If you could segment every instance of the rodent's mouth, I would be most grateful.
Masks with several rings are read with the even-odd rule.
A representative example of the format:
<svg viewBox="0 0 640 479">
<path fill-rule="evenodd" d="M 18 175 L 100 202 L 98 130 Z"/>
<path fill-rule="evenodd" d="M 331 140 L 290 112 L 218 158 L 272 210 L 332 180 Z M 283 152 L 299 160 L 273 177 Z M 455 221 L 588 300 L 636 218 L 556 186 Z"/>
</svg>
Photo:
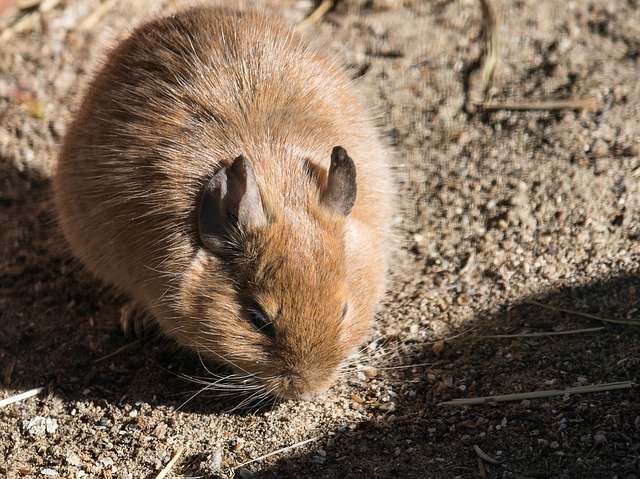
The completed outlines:
<svg viewBox="0 0 640 479">
<path fill-rule="evenodd" d="M 326 392 L 331 384 L 333 378 L 320 378 L 316 375 L 306 376 L 294 373 L 290 373 L 271 378 L 265 381 L 267 387 L 271 392 L 271 394 L 279 399 L 288 400 L 292 400 L 313 401 Z"/>
</svg>

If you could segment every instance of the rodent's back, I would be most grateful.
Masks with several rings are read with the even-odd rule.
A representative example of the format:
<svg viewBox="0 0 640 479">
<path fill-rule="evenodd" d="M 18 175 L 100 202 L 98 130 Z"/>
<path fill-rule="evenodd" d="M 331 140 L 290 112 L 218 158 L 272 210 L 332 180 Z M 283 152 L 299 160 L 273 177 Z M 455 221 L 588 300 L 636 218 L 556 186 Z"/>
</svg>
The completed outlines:
<svg viewBox="0 0 640 479">
<path fill-rule="evenodd" d="M 54 185 L 62 226 L 75 251 L 99 277 L 126 290 L 158 286 L 151 279 L 154 270 L 173 272 L 194 253 L 192 213 L 199 190 L 220 160 L 236 153 L 255 158 L 257 174 L 264 186 L 294 200 L 301 193 L 287 176 L 287 162 L 306 154 L 316 156 L 318 150 L 329 152 L 332 145 L 341 144 L 358 160 L 359 190 L 354 215 L 374 225 L 384 226 L 388 205 L 375 204 L 387 199 L 375 191 L 388 183 L 383 166 L 377 164 L 377 157 L 367 161 L 370 152 L 382 149 L 374 135 L 368 117 L 351 92 L 349 81 L 328 58 L 315 53 L 283 23 L 253 12 L 233 12 L 215 9 L 195 9 L 187 14 L 161 19 L 143 27 L 114 50 L 92 84 L 64 143 Z M 328 154 L 318 160 L 328 167 Z"/>
<path fill-rule="evenodd" d="M 282 22 L 257 13 L 208 8 L 198 8 L 143 25 L 113 51 L 91 84 L 63 143 L 54 185 L 61 226 L 73 250 L 95 275 L 128 293 L 157 316 L 170 314 L 190 264 L 200 248 L 194 215 L 200 191 L 217 168 L 241 154 L 252 160 L 260 190 L 285 208 L 302 208 L 318 194 L 295 175 L 303 158 L 328 171 L 331 148 L 341 144 L 355 161 L 358 174 L 358 194 L 351 216 L 369 230 L 368 249 L 374 263 L 361 266 L 372 270 L 373 294 L 380 296 L 384 274 L 385 240 L 389 214 L 389 179 L 384 152 L 368 114 L 352 91 L 351 81 L 332 61 L 311 47 Z"/>
</svg>

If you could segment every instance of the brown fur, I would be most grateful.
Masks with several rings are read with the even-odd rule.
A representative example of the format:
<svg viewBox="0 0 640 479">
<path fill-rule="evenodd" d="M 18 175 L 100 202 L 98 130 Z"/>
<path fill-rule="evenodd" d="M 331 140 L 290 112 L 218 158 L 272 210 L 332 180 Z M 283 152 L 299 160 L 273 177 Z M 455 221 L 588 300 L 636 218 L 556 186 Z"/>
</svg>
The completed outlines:
<svg viewBox="0 0 640 479">
<path fill-rule="evenodd" d="M 344 357 L 363 340 L 384 287 L 388 225 L 390 214 L 390 181 L 383 148 L 366 110 L 355 96 L 350 80 L 334 63 L 314 49 L 281 22 L 258 13 L 200 8 L 144 24 L 114 50 L 92 83 L 63 143 L 54 185 L 61 226 L 75 254 L 98 277 L 125 292 L 154 317 L 166 335 L 214 360 L 226 361 L 240 371 L 255 375 L 275 396 L 308 398 L 328 387 Z M 195 217 L 201 189 L 218 169 L 229 164 L 241 154 L 252 161 L 269 225 L 249 231 L 238 231 L 229 238 L 230 254 L 217 256 L 202 246 Z M 357 197 L 351 213 L 346 217 L 323 208 L 320 200 L 333 146 L 342 145 L 357 166 Z M 274 319 L 275 338 L 266 336 L 247 321 L 242 305 L 245 298 L 258 301 Z M 345 300 L 350 304 L 344 323 L 341 317 Z M 309 166 L 321 174 L 309 175 Z"/>
</svg>

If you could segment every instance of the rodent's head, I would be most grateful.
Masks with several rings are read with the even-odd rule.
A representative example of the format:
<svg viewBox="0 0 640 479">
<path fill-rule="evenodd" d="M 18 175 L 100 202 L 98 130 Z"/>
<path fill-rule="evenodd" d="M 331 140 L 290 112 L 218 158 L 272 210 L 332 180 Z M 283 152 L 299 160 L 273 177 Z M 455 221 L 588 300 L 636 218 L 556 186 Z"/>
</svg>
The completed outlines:
<svg viewBox="0 0 640 479">
<path fill-rule="evenodd" d="M 346 355 L 363 339 L 370 320 L 370 311 L 364 311 L 360 301 L 351 301 L 344 238 L 351 226 L 349 216 L 356 199 L 356 171 L 354 163 L 343 148 L 335 147 L 331 155 L 331 164 L 328 171 L 306 163 L 306 177 L 299 179 L 316 191 L 309 196 L 313 200 L 300 205 L 288 205 L 260 191 L 251 161 L 243 156 L 237 157 L 230 166 L 220 169 L 203 188 L 197 213 L 199 234 L 201 241 L 197 294 L 190 288 L 191 315 L 197 315 L 199 341 L 196 345 L 202 354 L 228 363 L 240 373 L 257 380 L 257 391 L 277 397 L 311 399 L 329 387 Z M 205 279 L 210 275 L 224 275 L 212 282 Z"/>
</svg>

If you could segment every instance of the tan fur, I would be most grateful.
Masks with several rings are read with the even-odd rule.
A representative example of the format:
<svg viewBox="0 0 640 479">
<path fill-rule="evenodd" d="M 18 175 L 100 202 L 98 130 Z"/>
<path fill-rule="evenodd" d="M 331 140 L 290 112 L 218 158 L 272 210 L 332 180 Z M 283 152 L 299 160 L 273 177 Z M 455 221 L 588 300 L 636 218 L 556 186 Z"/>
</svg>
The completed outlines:
<svg viewBox="0 0 640 479">
<path fill-rule="evenodd" d="M 141 26 L 112 52 L 92 83 L 63 143 L 54 185 L 61 226 L 75 254 L 98 277 L 125 292 L 153 315 L 166 335 L 214 360 L 227 362 L 240 371 L 255 375 L 275 396 L 310 397 L 328 387 L 344 357 L 363 340 L 384 287 L 388 225 L 390 214 L 390 180 L 383 148 L 367 112 L 354 93 L 350 80 L 333 62 L 306 43 L 282 22 L 257 13 L 200 7 Z M 270 225 L 255 231 L 240 232 L 230 240 L 236 253 L 231 257 L 220 258 L 202 247 L 194 214 L 201 190 L 213 173 L 240 155 L 251 159 Z M 357 199 L 350 216 L 330 214 L 321 206 L 318 179 L 309 174 L 307 161 L 317 170 L 328 171 L 331 151 L 336 144 L 345 148 L 357 167 Z M 275 322 L 275 340 L 256 330 L 243 314 L 242 296 L 257 299 L 271 316 L 282 310 Z M 345 300 L 350 310 L 343 324 L 340 320 Z"/>
</svg>

